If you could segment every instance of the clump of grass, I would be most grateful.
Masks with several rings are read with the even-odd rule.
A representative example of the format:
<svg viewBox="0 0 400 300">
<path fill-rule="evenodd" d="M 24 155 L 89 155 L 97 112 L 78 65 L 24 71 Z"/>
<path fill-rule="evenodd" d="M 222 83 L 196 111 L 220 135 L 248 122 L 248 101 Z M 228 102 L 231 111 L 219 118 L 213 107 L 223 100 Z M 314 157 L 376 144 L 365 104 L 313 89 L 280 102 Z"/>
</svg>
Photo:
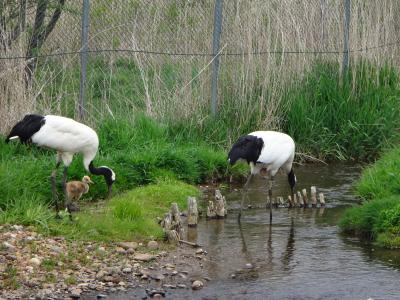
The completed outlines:
<svg viewBox="0 0 400 300">
<path fill-rule="evenodd" d="M 364 199 L 369 200 L 387 197 L 391 195 L 400 195 L 400 178 L 398 175 L 400 171 L 400 149 L 395 148 L 383 154 L 381 158 L 372 165 L 364 170 L 360 179 L 356 185 L 356 189 L 359 195 Z"/>
<path fill-rule="evenodd" d="M 400 196 L 394 196 L 387 198 L 382 198 L 367 202 L 360 206 L 347 209 L 339 224 L 343 231 L 350 234 L 358 235 L 362 237 L 374 240 L 377 245 L 389 248 L 400 248 Z"/>
<path fill-rule="evenodd" d="M 19 281 L 18 283 L 18 271 L 15 267 L 11 265 L 7 265 L 7 266 L 3 274 L 3 283 L 0 283 L 0 287 L 2 287 L 6 289 L 10 289 L 14 290 L 18 289 L 21 285 Z"/>
</svg>

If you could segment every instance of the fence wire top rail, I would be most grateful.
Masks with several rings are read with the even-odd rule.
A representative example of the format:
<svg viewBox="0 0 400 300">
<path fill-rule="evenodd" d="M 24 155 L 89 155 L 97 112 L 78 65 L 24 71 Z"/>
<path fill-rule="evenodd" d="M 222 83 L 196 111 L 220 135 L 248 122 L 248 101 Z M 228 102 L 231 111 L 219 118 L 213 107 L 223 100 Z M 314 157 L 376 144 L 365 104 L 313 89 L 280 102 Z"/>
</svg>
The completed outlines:
<svg viewBox="0 0 400 300">
<path fill-rule="evenodd" d="M 153 55 L 178 56 L 193 56 L 212 57 L 216 55 L 209 53 L 191 53 L 179 52 L 157 51 L 142 49 L 90 49 L 86 51 L 79 50 L 73 51 L 59 52 L 47 54 L 32 56 L 4 56 L 0 57 L 0 60 L 13 60 L 24 59 L 26 60 L 31 59 L 51 57 L 79 54 L 84 53 L 105 53 L 114 52 L 137 53 Z M 347 52 L 343 50 L 267 50 L 265 51 L 239 52 L 222 52 L 218 55 L 223 56 L 241 56 L 254 55 L 277 54 L 342 54 Z M 357 49 L 350 49 L 348 52 L 352 53 L 361 52 L 365 52 L 371 50 L 373 50 L 390 47 L 400 44 L 400 40 L 394 42 L 370 47 L 366 47 Z"/>
</svg>

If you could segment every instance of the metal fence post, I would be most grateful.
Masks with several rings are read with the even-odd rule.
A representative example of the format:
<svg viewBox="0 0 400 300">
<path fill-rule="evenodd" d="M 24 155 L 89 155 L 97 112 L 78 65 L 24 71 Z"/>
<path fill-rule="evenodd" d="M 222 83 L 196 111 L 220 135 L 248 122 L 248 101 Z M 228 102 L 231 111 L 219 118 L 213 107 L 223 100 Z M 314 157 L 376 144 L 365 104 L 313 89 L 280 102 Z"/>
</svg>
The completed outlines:
<svg viewBox="0 0 400 300">
<path fill-rule="evenodd" d="M 217 113 L 217 105 L 218 83 L 219 61 L 219 56 L 220 38 L 222 26 L 222 16 L 223 0 L 216 0 L 215 4 L 214 13 L 214 18 L 213 41 L 213 56 L 214 60 L 213 61 L 212 75 L 211 98 L 211 112 L 213 117 L 215 117 Z"/>
<path fill-rule="evenodd" d="M 343 61 L 343 74 L 341 75 L 345 75 L 348 70 L 350 57 L 349 56 L 350 52 L 349 47 L 349 41 L 350 21 L 351 0 L 343 0 L 345 1 L 344 6 L 345 13 L 344 24 L 344 40 Z"/>
<path fill-rule="evenodd" d="M 82 24 L 81 44 L 80 59 L 81 63 L 80 82 L 80 86 L 79 109 L 79 120 L 83 120 L 85 116 L 85 95 L 86 87 L 87 71 L 88 49 L 88 40 L 89 20 L 90 0 L 83 0 Z"/>
</svg>

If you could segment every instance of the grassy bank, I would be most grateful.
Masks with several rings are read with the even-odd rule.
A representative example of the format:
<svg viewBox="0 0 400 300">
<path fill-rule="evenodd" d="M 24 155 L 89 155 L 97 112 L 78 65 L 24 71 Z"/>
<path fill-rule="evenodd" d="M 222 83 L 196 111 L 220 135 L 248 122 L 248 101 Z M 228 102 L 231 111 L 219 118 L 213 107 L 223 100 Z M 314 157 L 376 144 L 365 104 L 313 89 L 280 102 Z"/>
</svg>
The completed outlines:
<svg viewBox="0 0 400 300">
<path fill-rule="evenodd" d="M 243 168 L 228 169 L 225 152 L 211 147 L 200 141 L 192 140 L 177 140 L 170 137 L 167 126 L 158 123 L 142 115 L 138 115 L 132 120 L 104 120 L 98 129 L 101 145 L 95 161 L 96 165 L 107 165 L 113 168 L 117 175 L 117 180 L 113 187 L 115 197 L 99 212 L 83 212 L 78 215 L 79 221 L 75 224 L 57 224 L 53 222 L 54 213 L 51 209 L 52 202 L 50 184 L 50 173 L 55 164 L 55 153 L 32 146 L 27 147 L 15 141 L 7 145 L 1 140 L 0 145 L 0 185 L 2 189 L 0 196 L 0 223 L 15 223 L 36 225 L 47 232 L 58 233 L 81 238 L 89 237 L 100 240 L 109 238 L 122 239 L 133 233 L 138 236 L 154 235 L 159 237 L 160 232 L 155 221 L 155 216 L 162 216 L 173 200 L 185 206 L 186 196 L 197 195 L 197 190 L 186 184 L 196 184 L 210 180 L 220 180 L 231 174 L 243 173 Z M 94 182 L 85 201 L 97 200 L 106 194 L 106 186 L 102 177 L 92 177 Z M 85 173 L 81 157 L 77 156 L 69 169 L 69 180 L 80 180 Z M 61 185 L 58 185 L 59 197 L 63 198 Z M 62 174 L 61 167 L 58 176 L 60 182 Z M 127 194 L 123 192 L 134 189 Z"/>
<path fill-rule="evenodd" d="M 377 245 L 389 248 L 400 248 L 400 180 L 398 175 L 400 171 L 400 149 L 395 149 L 388 152 L 379 160 L 373 165 L 363 171 L 362 176 L 356 187 L 357 192 L 364 200 L 363 205 L 347 210 L 340 223 L 340 226 L 344 232 L 361 236 L 366 237 L 375 241 Z"/>
</svg>

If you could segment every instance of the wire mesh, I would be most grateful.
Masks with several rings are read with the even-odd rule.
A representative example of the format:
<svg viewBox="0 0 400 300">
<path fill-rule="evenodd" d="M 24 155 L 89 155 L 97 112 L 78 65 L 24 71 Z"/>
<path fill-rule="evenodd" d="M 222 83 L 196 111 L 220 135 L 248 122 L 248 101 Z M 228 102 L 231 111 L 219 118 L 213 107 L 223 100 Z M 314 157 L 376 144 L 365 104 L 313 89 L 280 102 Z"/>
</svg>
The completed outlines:
<svg viewBox="0 0 400 300">
<path fill-rule="evenodd" d="M 97 0 L 90 3 L 88 49 L 88 66 L 86 82 L 85 107 L 89 124 L 105 117 L 126 117 L 142 111 L 161 120 L 187 120 L 200 124 L 210 112 L 213 24 L 215 0 Z M 248 1 L 232 0 L 223 2 L 223 19 L 220 46 L 221 56 L 218 89 L 219 108 L 222 114 L 236 115 L 239 120 L 259 109 L 258 123 L 267 128 L 279 127 L 279 120 L 276 115 L 282 91 L 295 79 L 300 77 L 318 61 L 327 61 L 342 64 L 343 54 L 344 0 L 256 0 Z M 0 131 L 5 132 L 13 122 L 27 112 L 56 113 L 76 117 L 78 109 L 82 20 L 82 1 L 66 0 L 59 20 L 41 48 L 36 50 L 37 66 L 31 84 L 26 84 L 25 71 L 26 63 L 33 58 L 27 56 L 30 33 L 37 16 L 38 0 L 5 0 L 0 5 L 0 86 L 0 115 L 3 121 Z M 352 62 L 366 59 L 379 65 L 387 63 L 399 68 L 399 49 L 400 3 L 396 0 L 351 0 L 350 55 Z M 25 24 L 17 38 L 12 38 L 19 18 L 7 19 L 14 11 L 24 15 Z M 49 22 L 61 0 L 48 0 L 44 23 Z"/>
</svg>

